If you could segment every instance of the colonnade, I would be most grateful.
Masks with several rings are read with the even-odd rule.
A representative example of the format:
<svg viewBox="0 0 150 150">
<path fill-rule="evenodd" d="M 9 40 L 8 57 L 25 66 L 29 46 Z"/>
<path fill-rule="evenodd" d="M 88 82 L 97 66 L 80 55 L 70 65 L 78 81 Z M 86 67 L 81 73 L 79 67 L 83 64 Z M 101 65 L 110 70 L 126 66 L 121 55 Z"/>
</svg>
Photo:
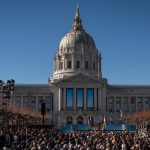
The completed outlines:
<svg viewBox="0 0 150 150">
<path fill-rule="evenodd" d="M 19 96 L 15 95 L 17 96 L 13 96 L 12 104 L 13 106 L 17 106 L 21 108 L 23 108 L 25 105 L 25 107 L 27 106 L 31 108 L 31 107 L 37 110 L 39 110 L 39 109 L 41 106 L 41 101 L 45 100 L 43 101 L 48 104 L 46 105 L 47 109 L 49 106 L 50 108 L 48 109 L 51 109 L 51 105 L 50 107 L 52 101 L 53 96 L 51 95 L 35 96 L 27 96 L 23 95 Z M 47 98 L 48 96 L 48 100 Z M 4 99 L 3 101 L 5 101 Z M 10 100 L 9 102 L 11 102 Z"/>
<path fill-rule="evenodd" d="M 97 74 L 99 78 L 101 75 L 101 57 L 99 54 L 97 57 L 95 56 L 91 58 L 91 56 L 89 59 L 89 56 L 84 56 L 83 54 L 79 56 L 78 56 L 74 53 L 72 54 L 67 54 L 59 55 L 55 55 L 54 60 L 54 72 L 64 71 L 70 69 L 75 70 L 75 69 L 79 70 L 80 68 L 80 70 L 89 71 L 93 73 L 95 73 L 96 76 Z M 68 61 L 72 62 L 71 63 L 71 68 L 68 68 Z M 85 64 L 86 60 L 88 63 L 88 68 L 85 68 Z M 77 66 L 77 61 L 81 62 L 80 63 L 78 69 Z M 93 69 L 93 63 L 95 63 L 95 67 Z"/>
<path fill-rule="evenodd" d="M 107 111 L 109 112 L 111 110 L 114 112 L 118 112 L 118 107 L 119 107 L 119 111 L 121 111 L 127 113 L 138 112 L 136 111 L 144 110 L 150 108 L 150 96 L 107 96 Z M 118 104 L 119 106 L 117 106 Z"/>
<path fill-rule="evenodd" d="M 93 106 L 92 110 L 95 111 L 100 111 L 102 106 L 102 90 L 99 88 L 93 88 L 94 94 L 93 102 Z M 66 110 L 68 109 L 67 107 L 67 103 L 66 92 L 67 88 L 59 88 L 58 99 L 58 111 Z M 73 105 L 71 110 L 74 110 L 75 111 L 80 109 L 77 107 L 77 89 L 79 88 L 72 88 L 73 90 L 73 101 L 72 103 Z M 86 111 L 88 110 L 87 97 L 87 89 L 89 88 L 83 88 L 83 107 L 82 107 L 83 109 L 82 110 Z"/>
</svg>

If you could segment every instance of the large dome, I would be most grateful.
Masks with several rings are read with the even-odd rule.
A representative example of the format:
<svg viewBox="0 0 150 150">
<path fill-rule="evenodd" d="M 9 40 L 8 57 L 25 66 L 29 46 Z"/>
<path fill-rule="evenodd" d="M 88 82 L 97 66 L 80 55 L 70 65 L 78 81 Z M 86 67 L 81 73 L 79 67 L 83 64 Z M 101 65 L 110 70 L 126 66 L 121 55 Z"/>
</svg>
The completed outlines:
<svg viewBox="0 0 150 150">
<path fill-rule="evenodd" d="M 61 48 L 74 47 L 77 45 L 82 45 L 90 47 L 95 49 L 96 48 L 95 43 L 92 37 L 83 30 L 72 30 L 72 31 L 65 35 L 62 39 L 59 46 L 60 50 Z"/>
<path fill-rule="evenodd" d="M 68 77 L 78 73 L 83 73 L 94 78 L 100 78 L 101 76 L 101 56 L 96 48 L 95 43 L 92 37 L 87 33 L 85 31 L 83 28 L 82 22 L 80 18 L 79 8 L 77 8 L 77 9 L 73 23 L 72 27 L 70 32 L 68 33 L 61 39 L 58 51 L 54 58 L 54 79 L 59 79 Z"/>
<path fill-rule="evenodd" d="M 79 10 L 78 8 L 77 11 L 75 15 L 75 17 L 71 31 L 64 36 L 61 41 L 59 47 L 59 49 L 65 48 L 74 47 L 77 45 L 81 45 L 88 46 L 90 48 L 96 49 L 95 43 L 93 39 L 89 34 L 85 32 L 82 25 L 82 20 L 81 22 Z"/>
</svg>

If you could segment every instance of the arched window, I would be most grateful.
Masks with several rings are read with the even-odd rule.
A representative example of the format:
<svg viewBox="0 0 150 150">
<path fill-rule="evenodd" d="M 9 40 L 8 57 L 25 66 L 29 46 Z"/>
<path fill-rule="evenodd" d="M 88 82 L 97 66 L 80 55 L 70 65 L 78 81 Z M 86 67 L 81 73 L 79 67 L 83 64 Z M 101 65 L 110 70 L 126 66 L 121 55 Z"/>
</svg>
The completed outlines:
<svg viewBox="0 0 150 150">
<path fill-rule="evenodd" d="M 70 116 L 69 115 L 66 119 L 66 124 L 68 125 L 69 124 L 73 124 L 73 118 Z"/>
<path fill-rule="evenodd" d="M 83 124 L 83 117 L 82 116 L 78 116 L 77 119 L 77 124 Z"/>
<path fill-rule="evenodd" d="M 67 68 L 70 69 L 71 69 L 71 60 L 67 61 Z"/>
<path fill-rule="evenodd" d="M 89 69 L 89 62 L 87 61 L 85 61 L 85 69 Z"/>
<path fill-rule="evenodd" d="M 63 68 L 63 62 L 61 60 L 60 65 L 60 70 L 64 69 Z"/>
</svg>

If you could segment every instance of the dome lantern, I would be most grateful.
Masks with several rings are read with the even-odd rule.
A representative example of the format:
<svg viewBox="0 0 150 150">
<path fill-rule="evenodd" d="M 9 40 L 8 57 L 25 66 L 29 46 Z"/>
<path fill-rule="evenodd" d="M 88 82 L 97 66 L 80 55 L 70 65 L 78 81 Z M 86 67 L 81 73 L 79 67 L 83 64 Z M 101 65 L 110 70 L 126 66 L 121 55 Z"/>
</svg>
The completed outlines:
<svg viewBox="0 0 150 150">
<path fill-rule="evenodd" d="M 83 30 L 82 20 L 80 18 L 80 14 L 78 5 L 77 4 L 77 9 L 74 20 L 72 27 L 72 30 Z"/>
</svg>

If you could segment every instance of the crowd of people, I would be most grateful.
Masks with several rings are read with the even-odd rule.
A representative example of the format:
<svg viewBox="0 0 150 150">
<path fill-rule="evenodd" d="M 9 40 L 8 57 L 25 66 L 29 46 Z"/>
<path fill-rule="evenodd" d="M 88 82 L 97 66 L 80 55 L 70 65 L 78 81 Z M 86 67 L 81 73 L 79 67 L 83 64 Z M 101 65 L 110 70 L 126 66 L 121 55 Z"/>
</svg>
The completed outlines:
<svg viewBox="0 0 150 150">
<path fill-rule="evenodd" d="M 64 133 L 59 131 L 60 130 L 52 129 L 37 129 L 25 128 L 27 129 L 5 131 L 1 129 L 0 136 L 0 149 L 7 150 L 150 150 L 150 133 L 126 132 L 128 131 L 119 132 L 87 131 L 73 131 Z"/>
</svg>

